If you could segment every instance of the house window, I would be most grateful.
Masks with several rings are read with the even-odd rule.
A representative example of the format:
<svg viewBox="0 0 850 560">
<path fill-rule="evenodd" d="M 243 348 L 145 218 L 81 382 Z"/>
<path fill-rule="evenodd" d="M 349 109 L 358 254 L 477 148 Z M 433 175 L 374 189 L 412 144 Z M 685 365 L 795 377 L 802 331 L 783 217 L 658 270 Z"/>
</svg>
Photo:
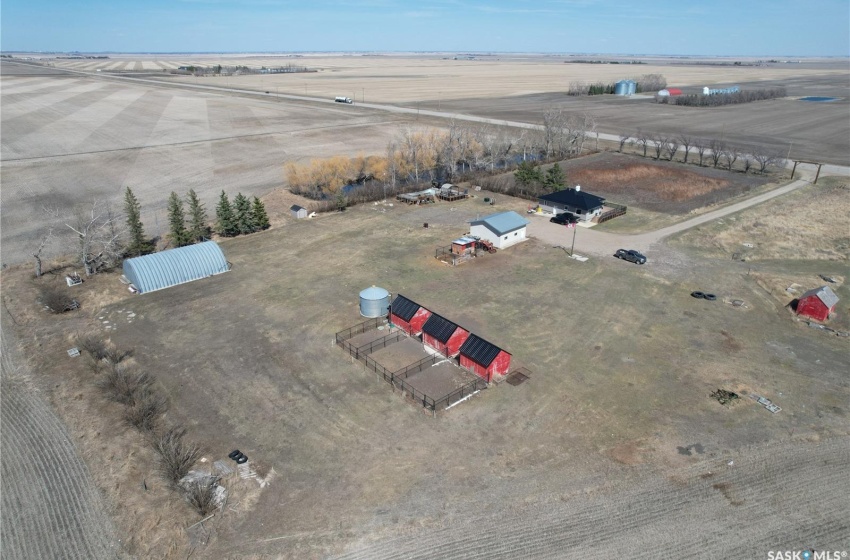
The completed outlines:
<svg viewBox="0 0 850 560">
<path fill-rule="evenodd" d="M 518 234 L 518 232 L 516 232 L 515 231 L 514 236 L 517 236 Z"/>
<path fill-rule="evenodd" d="M 504 238 L 502 239 L 507 240 L 508 238 L 508 236 L 504 236 Z"/>
</svg>

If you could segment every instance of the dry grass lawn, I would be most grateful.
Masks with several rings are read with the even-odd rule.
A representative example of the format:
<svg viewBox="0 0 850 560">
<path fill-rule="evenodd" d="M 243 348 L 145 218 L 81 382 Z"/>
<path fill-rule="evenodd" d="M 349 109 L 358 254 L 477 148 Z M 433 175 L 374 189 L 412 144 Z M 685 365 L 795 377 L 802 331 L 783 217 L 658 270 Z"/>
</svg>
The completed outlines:
<svg viewBox="0 0 850 560">
<path fill-rule="evenodd" d="M 674 241 L 675 245 L 691 247 L 708 256 L 727 258 L 736 253 L 748 261 L 759 261 L 777 259 L 847 261 L 850 254 L 850 230 L 848 224 L 850 213 L 850 183 L 846 178 L 829 177 L 820 179 L 817 185 L 810 185 L 791 194 L 681 234 Z"/>
</svg>

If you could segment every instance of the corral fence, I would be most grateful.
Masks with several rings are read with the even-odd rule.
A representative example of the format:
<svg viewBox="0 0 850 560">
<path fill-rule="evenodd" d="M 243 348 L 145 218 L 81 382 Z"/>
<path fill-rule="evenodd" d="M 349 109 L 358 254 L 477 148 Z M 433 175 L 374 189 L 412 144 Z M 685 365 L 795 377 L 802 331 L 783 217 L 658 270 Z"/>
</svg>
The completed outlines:
<svg viewBox="0 0 850 560">
<path fill-rule="evenodd" d="M 436 259 L 451 265 L 456 266 L 474 258 L 475 254 L 472 252 L 467 252 L 460 254 L 452 252 L 452 246 L 445 246 L 437 247 L 435 251 L 435 257 Z"/>
<path fill-rule="evenodd" d="M 410 398 L 435 414 L 439 410 L 443 410 L 488 386 L 484 380 L 476 379 L 441 397 L 430 396 L 410 385 L 406 380 L 410 376 L 446 359 L 438 354 L 430 355 L 395 371 L 390 371 L 371 357 L 372 353 L 408 336 L 402 331 L 397 331 L 358 347 L 351 344 L 350 339 L 359 334 L 378 327 L 385 322 L 385 317 L 368 320 L 336 334 L 336 343 L 352 357 L 358 360 L 368 369 L 373 371 L 396 389 L 400 390 L 405 397 Z"/>
<path fill-rule="evenodd" d="M 387 323 L 386 317 L 378 317 L 376 318 L 371 318 L 342 331 L 337 332 L 335 336 L 336 344 L 341 345 L 345 341 L 349 340 L 355 336 L 370 330 L 376 329 L 380 326 Z"/>
<path fill-rule="evenodd" d="M 627 206 L 608 202 L 604 205 L 610 208 L 598 216 L 597 223 L 602 223 L 623 215 L 627 214 Z"/>
</svg>

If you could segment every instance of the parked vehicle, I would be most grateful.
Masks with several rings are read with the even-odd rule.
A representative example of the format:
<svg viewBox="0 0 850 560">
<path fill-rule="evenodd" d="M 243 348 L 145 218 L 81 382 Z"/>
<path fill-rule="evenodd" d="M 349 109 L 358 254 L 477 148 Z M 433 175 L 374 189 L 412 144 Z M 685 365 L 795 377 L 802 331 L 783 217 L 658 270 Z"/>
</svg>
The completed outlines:
<svg viewBox="0 0 850 560">
<path fill-rule="evenodd" d="M 577 223 L 578 219 L 576 216 L 568 212 L 564 212 L 556 215 L 550 219 L 550 222 L 562 225 L 571 224 Z"/>
<path fill-rule="evenodd" d="M 614 256 L 621 259 L 637 264 L 645 264 L 647 260 L 645 256 L 639 252 L 635 250 L 618 249 Z"/>
<path fill-rule="evenodd" d="M 339 96 L 335 97 L 335 102 L 342 103 L 353 104 L 353 100 L 350 98 L 342 96 Z"/>
</svg>

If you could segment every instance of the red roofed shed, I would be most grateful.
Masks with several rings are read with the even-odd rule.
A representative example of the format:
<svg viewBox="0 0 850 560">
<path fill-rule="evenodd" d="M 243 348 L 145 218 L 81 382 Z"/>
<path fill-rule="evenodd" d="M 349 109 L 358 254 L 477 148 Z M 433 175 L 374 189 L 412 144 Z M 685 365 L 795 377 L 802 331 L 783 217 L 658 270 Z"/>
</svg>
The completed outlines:
<svg viewBox="0 0 850 560">
<path fill-rule="evenodd" d="M 799 298 L 796 309 L 797 314 L 805 316 L 821 321 L 826 321 L 835 308 L 839 300 L 835 293 L 827 286 L 822 287 L 810 290 L 806 292 Z"/>
<path fill-rule="evenodd" d="M 481 377 L 489 383 L 494 375 L 504 375 L 508 373 L 512 355 L 474 334 L 470 334 L 460 349 L 460 365 Z"/>
<path fill-rule="evenodd" d="M 422 331 L 422 327 L 431 314 L 430 311 L 409 299 L 399 294 L 393 301 L 390 306 L 390 322 L 394 325 L 400 328 L 412 336 L 418 336 Z"/>
<path fill-rule="evenodd" d="M 470 333 L 466 330 L 452 322 L 435 313 L 428 318 L 422 328 L 423 338 L 423 342 L 430 347 L 448 357 L 452 357 L 458 354 L 461 346 L 467 339 Z"/>
</svg>

